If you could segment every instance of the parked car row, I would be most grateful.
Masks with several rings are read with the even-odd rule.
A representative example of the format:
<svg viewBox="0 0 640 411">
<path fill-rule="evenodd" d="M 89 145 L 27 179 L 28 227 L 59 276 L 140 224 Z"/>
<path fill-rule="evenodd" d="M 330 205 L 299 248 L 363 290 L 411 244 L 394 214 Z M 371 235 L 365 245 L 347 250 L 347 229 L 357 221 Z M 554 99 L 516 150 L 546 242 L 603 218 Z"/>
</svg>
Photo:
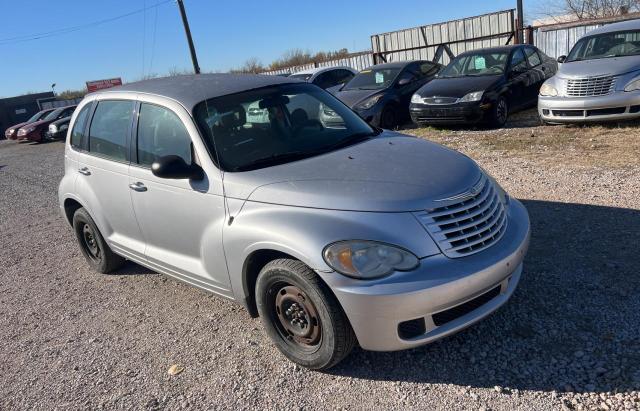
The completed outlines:
<svg viewBox="0 0 640 411">
<path fill-rule="evenodd" d="M 9 127 L 5 132 L 5 138 L 13 140 L 25 140 L 38 142 L 42 142 L 48 139 L 64 138 L 72 115 L 77 105 L 68 106 L 43 110 L 37 113 L 25 122 Z"/>
<path fill-rule="evenodd" d="M 410 120 L 419 125 L 464 124 L 482 123 L 496 127 L 504 125 L 510 113 L 536 105 L 539 89 L 545 81 L 554 75 L 557 69 L 557 63 L 532 45 L 513 45 L 470 51 L 459 55 L 446 66 L 424 60 L 388 63 L 373 66 L 362 71 L 346 84 L 327 89 L 372 125 L 389 129 Z M 322 120 L 325 125 L 337 124 L 326 111 Z"/>
</svg>

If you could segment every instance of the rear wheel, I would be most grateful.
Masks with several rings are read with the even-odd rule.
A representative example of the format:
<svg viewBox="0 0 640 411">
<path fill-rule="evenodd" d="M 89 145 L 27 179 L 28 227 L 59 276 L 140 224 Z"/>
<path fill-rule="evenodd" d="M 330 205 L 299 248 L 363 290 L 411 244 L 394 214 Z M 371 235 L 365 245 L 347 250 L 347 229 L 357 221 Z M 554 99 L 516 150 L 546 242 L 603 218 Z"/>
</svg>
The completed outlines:
<svg viewBox="0 0 640 411">
<path fill-rule="evenodd" d="M 124 264 L 125 259 L 113 252 L 105 241 L 91 217 L 84 208 L 79 208 L 75 213 L 73 217 L 73 226 L 75 234 L 81 250 L 91 268 L 101 273 L 108 273 L 116 270 Z"/>
<path fill-rule="evenodd" d="M 330 290 L 312 270 L 300 261 L 289 259 L 278 259 L 269 263 L 261 270 L 256 285 L 256 297 L 257 307 L 266 331 L 279 350 L 293 362 L 310 369 L 327 369 L 337 364 L 349 354 L 356 342 L 355 336 L 346 316 Z"/>
</svg>

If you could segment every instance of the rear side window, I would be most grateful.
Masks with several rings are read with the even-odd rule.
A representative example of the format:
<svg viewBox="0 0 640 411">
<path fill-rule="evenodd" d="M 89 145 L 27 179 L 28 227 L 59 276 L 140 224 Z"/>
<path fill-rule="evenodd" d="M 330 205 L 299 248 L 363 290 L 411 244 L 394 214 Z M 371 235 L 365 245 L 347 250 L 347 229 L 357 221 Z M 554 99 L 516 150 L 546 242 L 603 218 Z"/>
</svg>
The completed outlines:
<svg viewBox="0 0 640 411">
<path fill-rule="evenodd" d="M 100 101 L 98 104 L 92 119 L 89 132 L 89 152 L 119 161 L 126 161 L 127 143 L 127 136 L 129 131 L 133 109 L 133 101 Z"/>
<path fill-rule="evenodd" d="M 530 66 L 533 67 L 537 66 L 542 63 L 541 62 L 540 56 L 538 54 L 535 49 L 531 48 L 532 47 L 528 47 L 526 48 L 525 49 L 525 54 L 529 63 Z"/>
<path fill-rule="evenodd" d="M 521 49 L 518 49 L 514 51 L 514 52 L 511 59 L 511 69 L 515 71 L 522 70 L 526 68 L 527 66 L 526 60 L 523 54 Z"/>
<path fill-rule="evenodd" d="M 137 144 L 137 149 L 138 163 L 145 166 L 150 166 L 157 158 L 168 155 L 176 155 L 182 158 L 187 164 L 191 164 L 191 140 L 187 131 L 184 125 L 177 115 L 168 109 L 151 104 L 141 103 L 138 125 Z"/>
<path fill-rule="evenodd" d="M 84 133 L 87 117 L 92 104 L 88 103 L 90 104 L 85 105 L 79 113 L 73 126 L 71 134 L 71 140 L 70 142 L 73 147 L 82 149 L 85 145 L 85 138 Z"/>
</svg>

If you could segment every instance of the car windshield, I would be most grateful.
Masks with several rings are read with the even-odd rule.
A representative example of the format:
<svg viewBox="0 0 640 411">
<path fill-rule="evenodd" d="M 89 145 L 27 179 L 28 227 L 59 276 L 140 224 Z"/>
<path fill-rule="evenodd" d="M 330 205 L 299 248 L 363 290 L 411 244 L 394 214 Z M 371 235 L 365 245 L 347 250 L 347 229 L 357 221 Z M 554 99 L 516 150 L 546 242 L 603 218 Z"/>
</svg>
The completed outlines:
<svg viewBox="0 0 640 411">
<path fill-rule="evenodd" d="M 27 123 L 29 123 L 37 121 L 47 114 L 48 113 L 44 111 L 40 111 L 27 120 Z"/>
<path fill-rule="evenodd" d="M 363 70 L 351 79 L 344 87 L 345 90 L 374 90 L 387 88 L 391 85 L 402 69 L 402 67 L 380 68 L 374 68 L 376 67 Z"/>
<path fill-rule="evenodd" d="M 203 101 L 194 108 L 194 116 L 204 136 L 214 161 L 225 171 L 234 172 L 253 170 L 299 160 L 339 149 L 369 139 L 379 133 L 332 95 L 314 86 L 307 84 L 290 84 L 266 87 Z"/>
<path fill-rule="evenodd" d="M 449 63 L 441 72 L 438 77 L 454 77 L 494 75 L 504 73 L 509 54 L 506 50 L 501 52 L 476 52 L 459 56 Z"/>
<path fill-rule="evenodd" d="M 640 54 L 640 30 L 634 30 L 632 31 L 627 31 L 607 33 L 586 37 L 578 41 L 572 49 L 567 58 L 566 62 L 628 56 Z"/>
<path fill-rule="evenodd" d="M 287 77 L 289 77 L 289 78 L 302 80 L 304 81 L 308 81 L 312 76 L 312 74 L 293 74 Z"/>
<path fill-rule="evenodd" d="M 66 108 L 64 107 L 53 110 L 47 116 L 42 119 L 46 121 L 56 119 L 61 112 Z"/>
</svg>

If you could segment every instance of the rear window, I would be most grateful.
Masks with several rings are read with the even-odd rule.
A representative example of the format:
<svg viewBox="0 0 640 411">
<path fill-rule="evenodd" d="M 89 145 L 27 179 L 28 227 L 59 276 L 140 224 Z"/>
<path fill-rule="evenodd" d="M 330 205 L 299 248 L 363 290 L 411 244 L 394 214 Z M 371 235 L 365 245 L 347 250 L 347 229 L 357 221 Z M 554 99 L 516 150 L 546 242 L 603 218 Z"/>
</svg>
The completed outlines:
<svg viewBox="0 0 640 411">
<path fill-rule="evenodd" d="M 76 148 L 84 148 L 85 144 L 85 138 L 84 133 L 87 117 L 92 104 L 86 104 L 79 113 L 73 126 L 71 134 L 71 145 Z"/>
<path fill-rule="evenodd" d="M 89 152 L 111 159 L 119 161 L 126 161 L 127 157 L 127 138 L 131 123 L 131 118 L 133 110 L 133 102 L 122 100 L 116 101 L 100 101 L 98 104 L 91 122 L 89 133 Z"/>
</svg>

